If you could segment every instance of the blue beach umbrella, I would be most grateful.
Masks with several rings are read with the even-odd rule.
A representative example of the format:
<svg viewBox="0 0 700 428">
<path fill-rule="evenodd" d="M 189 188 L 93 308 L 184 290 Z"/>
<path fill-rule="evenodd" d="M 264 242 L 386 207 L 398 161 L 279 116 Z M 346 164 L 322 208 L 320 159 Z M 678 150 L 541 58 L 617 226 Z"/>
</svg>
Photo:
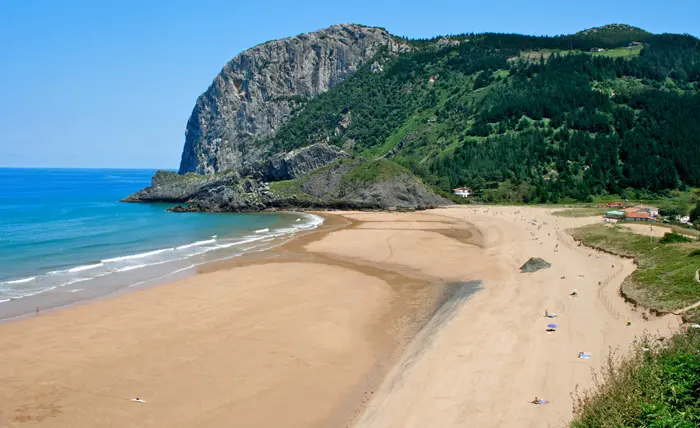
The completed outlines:
<svg viewBox="0 0 700 428">
<path fill-rule="evenodd" d="M 548 324 L 548 326 L 546 327 L 554 329 L 557 328 L 557 325 L 553 324 Z"/>
</svg>

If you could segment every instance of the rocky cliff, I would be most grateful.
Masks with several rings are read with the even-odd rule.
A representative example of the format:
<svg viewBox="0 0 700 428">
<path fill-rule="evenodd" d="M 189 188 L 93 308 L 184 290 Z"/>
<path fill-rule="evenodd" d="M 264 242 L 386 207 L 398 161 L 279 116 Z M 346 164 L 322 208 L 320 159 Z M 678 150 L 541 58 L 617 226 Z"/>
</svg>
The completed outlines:
<svg viewBox="0 0 700 428">
<path fill-rule="evenodd" d="M 228 177 L 220 175 L 199 175 L 190 173 L 185 175 L 180 175 L 172 171 L 161 171 L 156 172 L 152 179 L 151 186 L 145 188 L 140 191 L 125 198 L 121 202 L 185 202 L 193 196 L 208 184 L 220 181 Z M 238 177 L 234 172 L 228 175 L 231 175 L 238 179 Z"/>
<path fill-rule="evenodd" d="M 268 183 L 252 177 L 241 179 L 229 175 L 218 180 L 207 182 L 181 206 L 176 207 L 171 211 L 182 212 L 232 212 L 288 209 L 422 209 L 451 203 L 432 192 L 416 177 L 408 171 L 400 169 L 392 169 L 390 174 L 379 172 L 384 165 L 375 161 L 369 161 L 364 159 L 343 157 L 321 168 L 292 180 L 279 181 Z M 367 172 L 375 171 L 379 173 L 373 175 Z"/>
<path fill-rule="evenodd" d="M 247 179 L 252 179 L 257 182 L 264 183 L 271 181 L 292 180 L 314 171 L 328 164 L 337 159 L 347 157 L 348 153 L 324 143 L 318 143 L 301 149 L 272 156 L 265 161 L 257 162 L 243 169 L 240 173 L 230 170 L 222 173 L 212 174 L 196 174 L 192 173 L 180 174 L 170 171 L 159 171 L 152 177 L 152 185 L 126 198 L 122 202 L 185 202 L 197 195 L 201 195 L 201 191 L 206 188 L 210 189 L 222 186 L 232 186 L 243 185 Z"/>
<path fill-rule="evenodd" d="M 349 156 L 345 152 L 336 147 L 323 143 L 316 143 L 316 144 L 286 153 L 275 155 L 266 160 L 260 168 L 252 167 L 259 171 L 259 175 L 266 181 L 278 181 L 295 179 L 320 168 L 339 158 Z"/>
<path fill-rule="evenodd" d="M 437 196 L 409 171 L 392 164 L 356 158 L 335 146 L 310 138 L 305 147 L 285 153 L 268 146 L 269 137 L 273 137 L 281 125 L 312 98 L 334 87 L 365 62 L 384 49 L 394 52 L 409 50 L 408 45 L 381 29 L 354 25 L 338 25 L 320 31 L 262 44 L 237 55 L 222 70 L 206 92 L 199 97 L 187 125 L 186 136 L 179 172 L 159 171 L 153 178 L 152 185 L 126 198 L 125 202 L 167 202 L 186 203 L 173 211 L 254 211 L 271 209 L 330 208 L 358 209 L 421 208 L 449 202 Z M 340 126 L 348 126 L 351 120 L 349 113 L 340 120 Z"/>
<path fill-rule="evenodd" d="M 334 26 L 315 32 L 261 44 L 238 55 L 225 65 L 206 92 L 199 97 L 187 125 L 185 142 L 179 170 L 180 174 L 191 172 L 209 174 L 219 171 L 233 170 L 240 171 L 245 165 L 261 161 L 269 149 L 262 140 L 273 135 L 279 127 L 305 101 L 328 90 L 343 80 L 363 62 L 371 58 L 383 48 L 398 51 L 406 48 L 383 29 L 348 24 Z"/>
</svg>

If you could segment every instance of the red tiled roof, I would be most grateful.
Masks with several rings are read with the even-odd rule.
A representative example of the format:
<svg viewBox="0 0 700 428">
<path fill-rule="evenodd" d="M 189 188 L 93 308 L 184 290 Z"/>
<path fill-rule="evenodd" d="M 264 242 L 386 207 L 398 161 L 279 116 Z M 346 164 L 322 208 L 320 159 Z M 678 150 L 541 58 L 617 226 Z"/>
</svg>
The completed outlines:
<svg viewBox="0 0 700 428">
<path fill-rule="evenodd" d="M 626 215 L 627 218 L 643 218 L 650 219 L 651 217 L 649 213 L 645 211 L 640 211 L 642 212 L 627 212 Z"/>
</svg>

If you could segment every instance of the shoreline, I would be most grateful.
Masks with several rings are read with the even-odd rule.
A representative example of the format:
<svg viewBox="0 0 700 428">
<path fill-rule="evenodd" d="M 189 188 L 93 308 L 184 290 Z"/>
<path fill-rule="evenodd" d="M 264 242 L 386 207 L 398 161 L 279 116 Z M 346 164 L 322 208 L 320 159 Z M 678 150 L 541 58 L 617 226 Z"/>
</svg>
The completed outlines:
<svg viewBox="0 0 700 428">
<path fill-rule="evenodd" d="M 331 213 L 319 213 L 325 218 L 324 224 L 313 230 L 300 233 L 278 246 L 262 251 L 199 266 L 196 273 L 175 281 L 167 281 L 163 284 L 128 290 L 44 312 L 37 316 L 30 316 L 0 323 L 0 355 L 12 370 L 12 376 L 0 369 L 0 377 L 8 378 L 11 382 L 4 388 L 0 385 L 0 422 L 9 417 L 8 426 L 19 426 L 19 419 L 43 422 L 53 427 L 91 425 L 85 418 L 76 421 L 71 397 L 78 397 L 82 400 L 95 400 L 78 391 L 70 393 L 56 386 L 66 398 L 51 401 L 42 394 L 29 396 L 24 393 L 14 397 L 10 391 L 43 390 L 31 384 L 45 385 L 40 374 L 50 367 L 54 370 L 67 370 L 79 377 L 90 372 L 86 367 L 75 373 L 75 359 L 80 357 L 71 349 L 78 345 L 88 352 L 98 351 L 101 347 L 77 336 L 93 337 L 93 330 L 110 342 L 131 342 L 142 334 L 140 330 L 159 337 L 171 335 L 159 325 L 151 328 L 149 323 L 163 320 L 160 306 L 149 306 L 146 302 L 157 300 L 159 305 L 165 307 L 196 308 L 199 300 L 216 302 L 222 298 L 237 308 L 234 312 L 251 310 L 230 293 L 235 293 L 239 286 L 228 291 L 221 289 L 222 282 L 247 277 L 253 272 L 279 284 L 281 272 L 288 272 L 292 276 L 306 279 L 302 282 L 291 280 L 301 295 L 311 296 L 322 292 L 338 279 L 347 285 L 335 291 L 340 295 L 327 296 L 315 303 L 313 299 L 302 303 L 314 307 L 324 301 L 323 307 L 314 310 L 326 311 L 328 306 L 347 314 L 336 320 L 336 333 L 326 338 L 330 341 L 318 345 L 323 349 L 340 338 L 341 342 L 346 339 L 355 344 L 348 349 L 347 362 L 340 366 L 355 373 L 336 380 L 333 394 L 318 394 L 314 400 L 317 406 L 328 407 L 325 412 L 311 416 L 298 414 L 299 420 L 286 426 L 346 426 L 361 413 L 363 403 L 367 402 L 388 371 L 408 346 L 412 339 L 443 305 L 451 300 L 451 295 L 461 290 L 468 295 L 475 291 L 475 286 L 450 283 L 407 265 L 371 261 L 360 257 L 334 254 L 309 248 L 339 233 L 361 234 L 372 233 L 381 242 L 387 232 L 381 229 L 374 231 L 364 228 L 375 224 L 342 215 Z M 54 329 L 61 331 L 61 326 L 75 323 L 76 316 L 85 322 L 90 318 L 96 325 L 79 328 L 82 332 L 60 332 L 60 349 L 56 349 L 56 339 L 52 339 L 48 349 L 42 345 L 48 338 L 41 338 Z M 287 300 L 295 300 L 297 296 L 284 293 L 260 300 L 257 316 L 279 317 L 280 312 L 271 312 L 267 305 L 278 305 Z M 464 229 L 469 226 L 460 225 L 461 230 L 437 230 L 435 234 L 442 240 L 459 242 L 468 241 L 479 234 Z M 303 382 L 314 380 L 314 388 L 321 390 L 331 387 L 338 373 L 319 368 L 321 374 L 308 374 Z M 124 375 L 114 379 L 103 368 L 91 377 L 98 384 L 120 383 L 122 378 L 140 379 Z M 55 406 L 62 410 L 46 415 L 36 409 L 27 409 L 19 404 L 28 401 L 46 402 L 43 407 Z M 263 279 L 244 286 L 246 295 L 257 296 L 268 283 Z M 104 405 L 97 403 L 95 411 L 102 418 L 121 418 Z M 285 382 L 276 389 L 285 391 L 295 387 L 291 375 L 280 374 L 279 378 Z M 192 292 L 194 285 L 202 288 L 202 295 L 192 294 L 193 300 L 180 302 L 178 296 Z M 311 325 L 324 325 L 338 313 L 333 312 L 323 317 L 310 319 Z M 299 340 L 308 341 L 303 329 L 296 329 L 280 337 L 299 337 Z M 113 364 L 122 357 L 105 357 L 93 361 L 96 365 Z M 219 309 L 215 304 L 216 318 L 235 316 L 225 308 Z M 336 273 L 330 276 L 307 277 L 312 271 L 324 272 L 329 269 Z M 197 337 L 220 334 L 221 327 L 201 332 Z M 293 345 L 287 345 L 271 353 L 269 358 L 277 359 L 281 349 L 298 349 Z M 361 256 L 364 246 L 352 243 L 347 247 Z M 269 325 L 270 334 L 287 326 L 275 322 Z M 135 318 L 141 319 L 137 332 L 130 332 L 128 325 L 134 324 Z M 120 328 L 111 324 L 124 317 L 131 320 Z M 135 369 L 120 363 L 116 373 L 127 372 Z M 240 364 L 256 364 L 244 355 L 239 355 Z M 159 354 L 160 350 L 144 343 L 146 352 Z M 53 384 L 65 377 L 57 372 L 50 377 Z M 264 371 L 250 370 L 251 377 L 266 376 Z M 191 352 L 188 348 L 183 348 L 167 359 Z M 144 350 L 138 348 L 121 350 L 126 355 Z M 20 352 L 11 350 L 10 343 L 26 350 Z M 13 404 L 21 415 L 11 418 Z M 165 360 L 159 357 L 160 363 L 150 370 L 158 371 Z M 357 321 L 340 328 L 351 318 L 359 317 Z M 173 388 L 170 386 L 157 393 L 165 395 Z M 283 314 L 294 305 L 279 307 Z M 131 362 L 137 366 L 149 361 L 150 357 L 142 357 L 144 363 Z M 270 426 L 257 424 L 249 418 L 250 426 Z M 248 339 L 229 352 L 236 352 Z M 220 399 L 201 392 L 211 400 Z M 217 297 L 206 297 L 215 290 Z M 305 348 L 299 348 L 298 353 L 306 354 Z M 114 392 L 114 386 L 109 386 L 106 391 Z M 108 313 L 116 319 L 103 318 Z M 365 278 L 358 282 L 349 278 Z M 36 348 L 36 352 L 29 352 L 27 348 Z M 334 351 L 318 351 L 320 355 Z M 30 362 L 24 361 L 28 351 Z M 76 380 L 64 380 L 70 385 Z M 200 323 L 199 317 L 190 322 Z M 241 318 L 239 322 L 246 322 L 246 318 Z M 110 308 L 119 308 L 117 313 Z M 354 213 L 361 216 L 368 213 Z M 274 349 L 279 345 L 269 345 Z M 168 412 L 161 416 L 167 418 Z M 138 393 L 146 396 L 147 392 Z"/>
<path fill-rule="evenodd" d="M 143 272 L 127 269 L 123 271 L 113 272 L 116 276 L 99 277 L 89 278 L 89 283 L 83 288 L 72 289 L 62 287 L 73 284 L 71 283 L 53 287 L 28 296 L 0 301 L 0 323 L 12 322 L 36 315 L 35 308 L 39 308 L 41 313 L 49 313 L 58 309 L 72 307 L 83 303 L 120 295 L 133 291 L 149 287 L 162 285 L 199 274 L 200 269 L 210 264 L 245 257 L 283 245 L 296 237 L 318 229 L 318 225 L 308 229 L 302 228 L 292 234 L 283 234 L 259 240 L 262 246 L 243 249 L 242 253 L 221 254 L 222 258 L 196 262 L 189 259 L 171 259 L 167 263 L 174 263 L 183 262 L 178 265 L 167 268 L 159 267 L 163 262 L 150 265 L 144 267 L 152 270 L 151 274 L 144 279 Z M 317 214 L 289 211 L 282 214 L 289 215 Z M 143 254 L 150 254 L 165 251 L 161 249 L 154 251 L 147 251 Z M 204 256 L 214 255 L 217 250 L 205 253 Z M 128 255 L 118 258 L 129 258 L 135 255 Z M 229 244 L 234 251 L 240 249 Z M 223 252 L 229 248 L 218 250 Z M 78 284 L 83 281 L 73 281 Z M 194 246 L 189 244 L 182 247 Z M 245 238 L 243 244 L 249 239 Z"/>
</svg>

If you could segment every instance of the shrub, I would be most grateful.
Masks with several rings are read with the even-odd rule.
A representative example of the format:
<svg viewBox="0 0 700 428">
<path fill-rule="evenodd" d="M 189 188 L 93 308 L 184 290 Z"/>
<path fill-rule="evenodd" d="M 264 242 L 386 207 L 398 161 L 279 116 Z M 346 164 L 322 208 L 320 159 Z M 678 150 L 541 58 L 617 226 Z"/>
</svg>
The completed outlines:
<svg viewBox="0 0 700 428">
<path fill-rule="evenodd" d="M 689 329 L 662 343 L 648 336 L 636 341 L 629 356 L 623 359 L 611 353 L 600 373 L 594 376 L 594 389 L 578 392 L 573 393 L 575 417 L 570 426 L 577 428 L 611 427 L 698 427 L 700 423 L 700 332 L 696 329 Z"/>
<path fill-rule="evenodd" d="M 673 232 L 668 232 L 661 238 L 660 242 L 665 244 L 676 243 L 684 243 L 691 242 L 693 241 L 689 238 L 683 235 Z"/>
</svg>

